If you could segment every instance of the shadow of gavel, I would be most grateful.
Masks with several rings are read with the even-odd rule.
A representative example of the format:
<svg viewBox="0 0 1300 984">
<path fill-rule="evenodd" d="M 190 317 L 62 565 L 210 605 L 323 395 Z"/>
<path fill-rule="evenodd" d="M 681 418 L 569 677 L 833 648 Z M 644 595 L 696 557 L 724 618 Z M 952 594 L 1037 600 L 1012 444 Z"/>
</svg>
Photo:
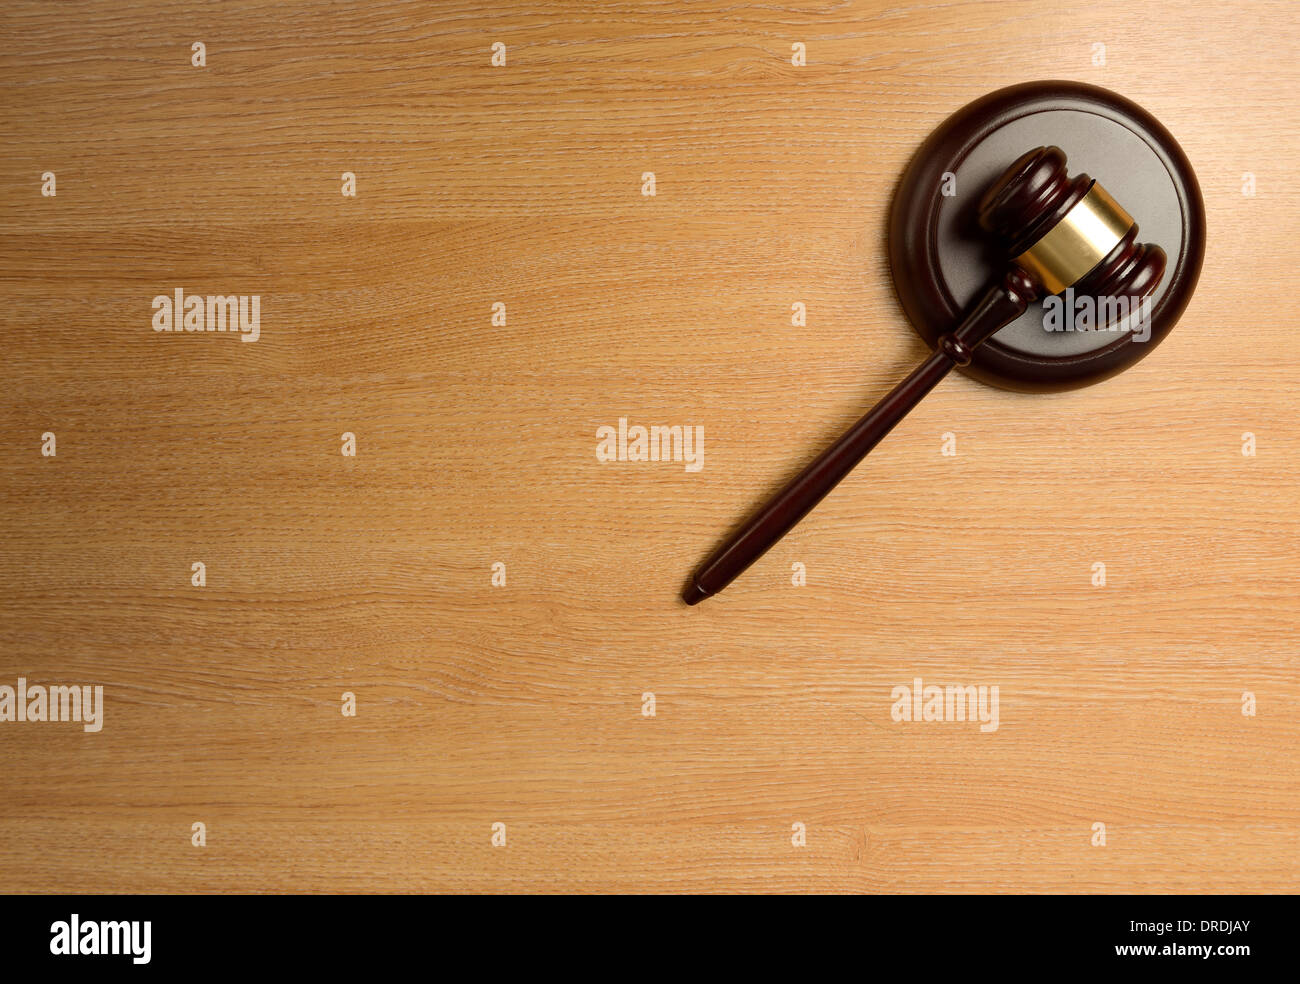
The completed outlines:
<svg viewBox="0 0 1300 984">
<path fill-rule="evenodd" d="M 970 365 L 973 352 L 999 330 L 1023 315 L 1033 300 L 1074 287 L 1075 296 L 1144 298 L 1158 286 L 1166 268 L 1166 253 L 1158 246 L 1137 242 L 1138 227 L 1130 215 L 1089 175 L 1068 176 L 1064 151 L 1055 146 L 1037 148 L 1021 156 L 984 193 L 978 207 L 979 226 L 1004 244 L 1009 261 L 1003 277 L 980 297 L 959 325 L 939 338 L 934 352 L 754 515 L 697 569 L 681 596 L 691 606 L 722 590 L 777 542 L 826 496 L 952 368 Z"/>
</svg>

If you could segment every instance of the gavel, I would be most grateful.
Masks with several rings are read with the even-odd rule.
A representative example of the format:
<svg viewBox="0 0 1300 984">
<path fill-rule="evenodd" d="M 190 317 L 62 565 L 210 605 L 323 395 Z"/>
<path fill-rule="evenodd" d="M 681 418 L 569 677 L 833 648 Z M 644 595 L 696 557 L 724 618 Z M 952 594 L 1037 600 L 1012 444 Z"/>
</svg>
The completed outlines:
<svg viewBox="0 0 1300 984">
<path fill-rule="evenodd" d="M 1021 317 L 1035 299 L 1074 288 L 1075 296 L 1142 299 L 1156 289 L 1165 273 L 1166 255 L 1159 246 L 1137 242 L 1138 226 L 1128 212 L 1088 174 L 1068 175 L 1066 154 L 1058 147 L 1047 145 L 1022 154 L 985 192 L 978 205 L 978 225 L 1004 245 L 1009 260 L 1004 275 L 976 301 L 959 325 L 939 338 L 934 352 L 743 525 L 697 569 L 681 596 L 691 606 L 721 591 L 787 533 L 851 471 L 925 395 L 955 367 L 969 365 L 974 351 L 1003 327 Z"/>
</svg>

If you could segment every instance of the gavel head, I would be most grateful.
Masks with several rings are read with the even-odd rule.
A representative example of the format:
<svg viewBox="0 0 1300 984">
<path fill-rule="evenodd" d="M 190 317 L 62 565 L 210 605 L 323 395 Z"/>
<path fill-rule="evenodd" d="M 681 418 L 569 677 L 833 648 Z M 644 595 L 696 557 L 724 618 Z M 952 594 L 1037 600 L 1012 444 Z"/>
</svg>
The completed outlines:
<svg viewBox="0 0 1300 984">
<path fill-rule="evenodd" d="M 1086 174 L 1069 177 L 1065 152 L 1052 145 L 1029 151 L 1012 164 L 990 187 L 979 202 L 978 223 L 1005 243 L 1012 262 L 1034 282 L 1039 294 L 1057 294 L 1072 286 L 1078 295 L 1143 298 L 1158 286 L 1166 268 L 1166 255 L 1159 246 L 1137 242 L 1138 227 L 1130 215 L 1097 183 Z"/>
</svg>

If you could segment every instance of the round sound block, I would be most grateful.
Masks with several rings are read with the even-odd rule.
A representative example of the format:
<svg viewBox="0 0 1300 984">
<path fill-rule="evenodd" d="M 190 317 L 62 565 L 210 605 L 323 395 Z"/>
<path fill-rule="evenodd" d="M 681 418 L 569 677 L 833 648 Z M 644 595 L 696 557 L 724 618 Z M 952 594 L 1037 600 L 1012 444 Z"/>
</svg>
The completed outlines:
<svg viewBox="0 0 1300 984">
<path fill-rule="evenodd" d="M 1129 211 L 1139 228 L 1138 240 L 1162 247 L 1169 258 L 1165 275 L 1153 294 L 1146 322 L 1127 320 L 1121 325 L 1073 331 L 1047 331 L 1042 300 L 978 348 L 965 372 L 985 382 L 1014 390 L 1060 390 L 1094 383 L 1139 361 L 1169 333 L 1188 303 L 1202 267 L 1205 235 L 1204 205 L 1194 173 L 1180 147 L 1159 122 L 1131 101 L 1098 87 L 1063 81 L 1042 81 L 1007 87 L 969 104 L 945 121 L 921 146 L 899 181 L 889 217 L 890 262 L 895 286 L 903 308 L 918 333 L 930 344 L 959 324 L 970 305 L 1007 269 L 1004 247 L 979 228 L 975 213 L 983 191 L 1021 154 L 1039 146 L 1056 145 L 1066 152 L 1070 174 L 1087 173 Z"/>
</svg>

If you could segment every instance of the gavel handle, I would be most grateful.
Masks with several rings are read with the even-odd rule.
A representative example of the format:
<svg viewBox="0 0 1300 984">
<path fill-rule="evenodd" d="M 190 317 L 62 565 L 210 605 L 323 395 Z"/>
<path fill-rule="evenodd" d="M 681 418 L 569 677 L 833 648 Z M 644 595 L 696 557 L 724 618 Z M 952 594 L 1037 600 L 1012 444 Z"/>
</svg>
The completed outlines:
<svg viewBox="0 0 1300 984">
<path fill-rule="evenodd" d="M 1036 295 L 1033 283 L 1014 267 L 1000 283 L 989 290 L 952 333 L 942 336 L 934 352 L 788 484 L 712 554 L 696 572 L 681 596 L 691 606 L 722 590 L 776 543 L 834 488 L 954 366 L 969 364 L 974 349 L 999 329 L 1022 315 Z"/>
</svg>

